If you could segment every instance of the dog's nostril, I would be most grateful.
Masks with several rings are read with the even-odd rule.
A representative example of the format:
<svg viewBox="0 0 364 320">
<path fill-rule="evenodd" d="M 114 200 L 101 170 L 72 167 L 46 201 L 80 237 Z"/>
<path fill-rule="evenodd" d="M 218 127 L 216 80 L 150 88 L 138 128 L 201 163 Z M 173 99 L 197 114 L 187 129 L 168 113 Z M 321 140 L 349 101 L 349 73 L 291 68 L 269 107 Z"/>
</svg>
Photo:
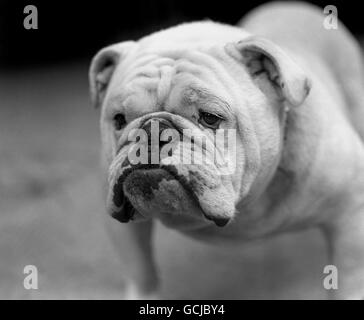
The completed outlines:
<svg viewBox="0 0 364 320">
<path fill-rule="evenodd" d="M 173 139 L 173 137 L 168 137 L 168 140 L 165 141 L 159 140 L 159 144 L 160 148 L 161 148 L 165 145 L 172 141 Z"/>
<path fill-rule="evenodd" d="M 143 124 L 141 128 L 147 133 L 149 146 L 150 146 L 158 141 L 159 145 L 159 147 L 162 147 L 168 143 L 174 138 L 170 137 L 169 137 L 167 141 L 161 140 L 161 135 L 165 129 L 174 129 L 174 127 L 172 123 L 168 120 L 161 118 L 153 118 L 148 120 Z"/>
</svg>

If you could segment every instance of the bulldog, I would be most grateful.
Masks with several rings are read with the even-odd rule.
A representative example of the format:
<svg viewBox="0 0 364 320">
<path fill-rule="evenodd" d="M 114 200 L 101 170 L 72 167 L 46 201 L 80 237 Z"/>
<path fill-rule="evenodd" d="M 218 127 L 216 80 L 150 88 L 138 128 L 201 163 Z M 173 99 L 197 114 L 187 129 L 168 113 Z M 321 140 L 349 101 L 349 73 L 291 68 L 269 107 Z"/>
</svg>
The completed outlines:
<svg viewBox="0 0 364 320">
<path fill-rule="evenodd" d="M 251 240 L 268 237 L 284 232 L 293 232 L 306 228 L 319 228 L 326 238 L 329 262 L 338 268 L 339 286 L 330 297 L 339 298 L 362 298 L 364 294 L 364 103 L 361 52 L 358 44 L 340 21 L 337 29 L 325 29 L 323 11 L 311 5 L 299 3 L 274 3 L 261 6 L 251 12 L 236 27 L 207 21 L 182 24 L 144 37 L 137 41 L 127 41 L 108 46 L 96 54 L 90 68 L 90 82 L 92 102 L 101 109 L 102 164 L 105 175 L 105 195 L 107 211 L 114 218 L 108 227 L 127 271 L 128 298 L 142 299 L 158 297 L 158 281 L 151 240 L 153 222 L 157 219 L 167 226 L 199 240 L 218 245 L 240 245 Z M 227 167 L 215 162 L 215 153 L 227 163 L 234 164 Z M 186 161 L 185 154 L 191 154 L 200 160 Z M 215 138 L 219 134 L 221 143 L 216 143 Z"/>
</svg>

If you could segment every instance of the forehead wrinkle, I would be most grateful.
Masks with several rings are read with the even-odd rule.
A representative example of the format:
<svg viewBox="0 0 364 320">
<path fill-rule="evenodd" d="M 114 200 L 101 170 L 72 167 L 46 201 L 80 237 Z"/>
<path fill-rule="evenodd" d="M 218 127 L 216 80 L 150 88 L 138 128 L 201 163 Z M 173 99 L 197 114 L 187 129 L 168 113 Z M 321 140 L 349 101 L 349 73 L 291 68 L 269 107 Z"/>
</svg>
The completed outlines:
<svg viewBox="0 0 364 320">
<path fill-rule="evenodd" d="M 157 85 L 157 100 L 159 104 L 163 104 L 164 102 L 167 98 L 170 92 L 171 87 L 172 83 L 172 79 L 175 72 L 174 68 L 168 65 L 167 65 L 160 67 L 160 78 Z"/>
<path fill-rule="evenodd" d="M 185 89 L 182 94 L 182 103 L 185 105 L 189 105 L 198 103 L 203 104 L 216 104 L 222 107 L 227 110 L 227 111 L 232 112 L 230 105 L 226 101 L 219 97 L 215 95 L 205 88 L 197 87 L 192 87 L 190 86 Z"/>
</svg>

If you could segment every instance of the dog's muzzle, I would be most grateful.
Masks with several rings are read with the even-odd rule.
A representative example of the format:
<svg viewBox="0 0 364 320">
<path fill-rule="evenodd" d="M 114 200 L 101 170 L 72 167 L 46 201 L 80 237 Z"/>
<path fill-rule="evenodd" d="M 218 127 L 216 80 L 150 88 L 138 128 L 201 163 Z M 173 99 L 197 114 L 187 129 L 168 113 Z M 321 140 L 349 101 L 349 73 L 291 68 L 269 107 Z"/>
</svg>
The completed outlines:
<svg viewBox="0 0 364 320">
<path fill-rule="evenodd" d="M 138 220 L 138 217 L 149 218 L 154 209 L 157 212 L 179 212 L 189 214 L 189 205 L 192 203 L 199 208 L 205 218 L 212 221 L 218 226 L 225 226 L 231 218 L 225 214 L 216 213 L 216 209 L 212 208 L 208 211 L 203 210 L 200 200 L 202 190 L 201 185 L 208 175 L 206 169 L 201 176 L 202 169 L 190 165 L 180 164 L 176 166 L 171 164 L 166 164 L 164 157 L 175 156 L 173 147 L 187 148 L 182 142 L 183 136 L 182 130 L 178 128 L 168 119 L 160 117 L 152 117 L 139 124 L 139 128 L 144 132 L 142 140 L 129 145 L 128 156 L 123 159 L 116 157 L 112 165 L 114 169 L 114 177 L 110 182 L 108 205 L 112 217 L 123 223 L 133 220 Z M 147 163 L 137 163 L 131 158 L 129 152 L 137 143 L 141 144 L 147 152 Z M 168 154 L 162 154 L 161 150 L 167 145 Z M 183 175 L 178 171 L 177 167 L 183 171 Z M 174 129 L 165 134 L 163 133 L 169 129 Z M 215 214 L 208 214 L 213 210 Z M 210 185 L 206 181 L 205 186 Z"/>
<path fill-rule="evenodd" d="M 133 193 L 141 195 L 148 200 L 152 195 L 152 189 L 155 188 L 162 179 L 174 179 L 173 175 L 167 175 L 165 171 L 166 168 L 162 169 L 160 163 L 160 151 L 170 140 L 163 140 L 162 133 L 167 129 L 174 129 L 178 134 L 178 138 L 182 138 L 180 131 L 167 119 L 159 117 L 154 117 L 148 119 L 141 124 L 139 128 L 145 132 L 147 139 L 143 143 L 147 144 L 148 154 L 147 163 L 135 163 L 127 156 L 120 166 L 121 169 L 126 168 L 116 181 L 112 187 L 113 193 L 112 201 L 113 205 L 111 212 L 112 217 L 121 222 L 125 223 L 135 219 L 136 211 L 128 198 L 125 194 L 125 189 Z M 133 173 L 133 179 L 126 179 L 132 173 Z"/>
</svg>

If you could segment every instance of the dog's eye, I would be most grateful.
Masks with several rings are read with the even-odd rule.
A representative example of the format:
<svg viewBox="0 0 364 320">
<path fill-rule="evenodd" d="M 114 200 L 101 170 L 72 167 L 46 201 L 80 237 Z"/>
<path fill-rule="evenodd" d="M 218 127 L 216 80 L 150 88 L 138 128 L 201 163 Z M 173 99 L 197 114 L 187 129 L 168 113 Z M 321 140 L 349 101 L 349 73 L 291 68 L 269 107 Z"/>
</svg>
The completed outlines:
<svg viewBox="0 0 364 320">
<path fill-rule="evenodd" d="M 200 123 L 205 126 L 213 129 L 217 129 L 223 119 L 220 117 L 214 114 L 206 112 L 200 112 Z"/>
<path fill-rule="evenodd" d="M 126 120 L 124 115 L 120 113 L 119 113 L 115 115 L 113 121 L 114 119 L 114 126 L 116 130 L 121 130 L 124 126 L 126 124 Z"/>
</svg>

